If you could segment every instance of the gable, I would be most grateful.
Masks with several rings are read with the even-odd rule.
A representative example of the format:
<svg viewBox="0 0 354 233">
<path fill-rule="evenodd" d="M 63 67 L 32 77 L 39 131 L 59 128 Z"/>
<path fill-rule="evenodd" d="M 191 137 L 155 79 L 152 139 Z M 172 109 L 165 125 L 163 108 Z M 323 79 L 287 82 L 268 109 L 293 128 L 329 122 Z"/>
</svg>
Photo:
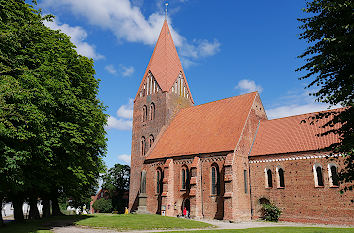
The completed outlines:
<svg viewBox="0 0 354 233">
<path fill-rule="evenodd" d="M 228 151 L 233 151 L 240 136 L 257 93 L 254 92 L 209 103 L 190 107 L 180 110 L 168 126 L 149 153 L 146 159 L 153 159 L 177 156 L 205 153 Z"/>
</svg>

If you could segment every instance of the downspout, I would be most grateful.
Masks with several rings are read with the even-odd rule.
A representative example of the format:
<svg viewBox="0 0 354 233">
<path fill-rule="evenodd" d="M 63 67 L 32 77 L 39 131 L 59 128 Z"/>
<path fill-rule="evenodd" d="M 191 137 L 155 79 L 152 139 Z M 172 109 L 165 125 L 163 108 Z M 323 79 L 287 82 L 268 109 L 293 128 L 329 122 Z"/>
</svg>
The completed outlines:
<svg viewBox="0 0 354 233">
<path fill-rule="evenodd" d="M 249 189 L 251 210 L 251 219 L 253 216 L 253 203 L 252 199 L 251 182 L 251 172 L 250 165 L 248 165 L 249 167 L 249 173 L 248 171 L 249 175 Z M 260 120 L 259 120 L 255 134 L 254 138 L 252 142 L 250 150 L 248 154 L 248 156 L 250 155 L 258 132 L 260 124 Z"/>
</svg>

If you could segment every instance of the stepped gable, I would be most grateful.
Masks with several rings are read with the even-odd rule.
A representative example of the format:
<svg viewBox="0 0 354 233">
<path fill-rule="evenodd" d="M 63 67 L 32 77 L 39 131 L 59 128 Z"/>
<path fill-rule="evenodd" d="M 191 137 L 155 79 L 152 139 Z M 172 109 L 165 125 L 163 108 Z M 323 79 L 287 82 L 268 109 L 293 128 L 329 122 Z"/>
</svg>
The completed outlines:
<svg viewBox="0 0 354 233">
<path fill-rule="evenodd" d="M 158 83 L 163 92 L 168 92 L 171 88 L 181 72 L 182 76 L 183 74 L 184 82 L 187 87 L 187 91 L 193 103 L 194 103 L 182 66 L 175 46 L 168 26 L 167 20 L 165 20 L 158 39 L 156 44 L 152 55 L 139 88 L 139 90 L 141 89 L 149 71 L 150 71 Z M 137 93 L 136 99 L 138 95 Z"/>
<path fill-rule="evenodd" d="M 150 152 L 146 159 L 154 159 L 177 156 L 226 151 L 233 151 L 235 148 L 244 126 L 257 93 L 257 92 L 246 94 L 217 101 L 191 107 L 180 110 L 171 122 L 166 130 L 157 142 L 155 147 Z"/>
<path fill-rule="evenodd" d="M 301 123 L 302 120 L 306 120 L 307 118 L 315 115 L 317 113 L 310 113 L 282 118 L 261 121 L 250 156 L 255 156 L 277 154 L 307 151 L 320 150 L 325 148 L 333 143 L 339 142 L 339 135 L 331 134 L 319 137 L 315 135 L 326 132 L 328 129 L 338 128 L 339 124 L 333 127 L 320 128 L 332 118 L 319 119 L 319 121 L 311 125 L 310 123 Z M 321 112 L 335 111 L 342 110 L 340 109 L 323 111 Z"/>
</svg>

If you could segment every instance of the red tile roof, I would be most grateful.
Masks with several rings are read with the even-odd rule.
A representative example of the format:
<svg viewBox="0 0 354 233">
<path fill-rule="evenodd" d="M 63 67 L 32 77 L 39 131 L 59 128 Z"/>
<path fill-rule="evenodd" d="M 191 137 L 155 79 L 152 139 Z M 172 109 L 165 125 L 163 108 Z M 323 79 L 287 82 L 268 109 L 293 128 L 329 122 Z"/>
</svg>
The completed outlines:
<svg viewBox="0 0 354 233">
<path fill-rule="evenodd" d="M 233 151 L 240 136 L 249 113 L 257 93 L 258 92 L 254 92 L 238 96 L 208 103 L 187 108 L 180 110 L 171 122 L 166 130 L 149 153 L 147 159 L 155 159 L 160 158 L 194 154 L 227 151 Z"/>
<path fill-rule="evenodd" d="M 187 90 L 192 101 L 194 103 L 191 93 L 178 55 L 168 26 L 167 20 L 165 20 L 150 60 L 145 72 L 144 77 L 140 85 L 139 90 L 140 90 L 142 86 L 149 71 L 151 72 L 161 88 L 163 92 L 168 92 L 172 87 L 174 83 L 178 77 L 181 72 L 184 78 L 184 82 L 187 86 Z"/>
<path fill-rule="evenodd" d="M 251 153 L 251 156 L 267 155 L 285 153 L 307 151 L 323 149 L 333 143 L 338 141 L 339 139 L 337 135 L 331 134 L 319 137 L 315 135 L 328 131 L 329 128 L 319 128 L 331 119 L 329 118 L 321 119 L 312 125 L 309 123 L 301 123 L 301 121 L 315 115 L 317 113 L 309 113 L 307 114 L 299 115 L 277 119 L 261 121 Z M 323 111 L 323 112 L 334 111 L 334 110 Z"/>
</svg>

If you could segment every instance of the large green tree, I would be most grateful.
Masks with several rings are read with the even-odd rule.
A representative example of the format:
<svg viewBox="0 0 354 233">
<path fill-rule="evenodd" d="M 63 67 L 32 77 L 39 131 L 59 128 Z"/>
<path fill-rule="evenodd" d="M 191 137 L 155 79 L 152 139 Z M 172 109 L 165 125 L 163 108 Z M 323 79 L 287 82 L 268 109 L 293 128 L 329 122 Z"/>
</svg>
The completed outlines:
<svg viewBox="0 0 354 233">
<path fill-rule="evenodd" d="M 343 183 L 347 183 L 343 190 L 345 191 L 353 189 L 354 167 L 353 159 L 354 145 L 354 133 L 353 129 L 354 115 L 354 78 L 353 73 L 354 67 L 354 51 L 353 44 L 354 38 L 353 34 L 354 20 L 353 14 L 354 10 L 354 2 L 350 0 L 314 0 L 308 2 L 304 11 L 309 16 L 298 20 L 303 24 L 299 28 L 303 31 L 300 35 L 300 38 L 308 42 L 309 46 L 299 57 L 304 59 L 306 63 L 297 71 L 304 71 L 305 75 L 300 78 L 310 80 L 308 87 L 314 87 L 319 88 L 317 92 L 313 93 L 317 101 L 327 103 L 332 106 L 339 105 L 346 107 L 344 110 L 327 112 L 327 113 L 318 114 L 315 119 L 330 117 L 330 121 L 322 127 L 331 126 L 337 126 L 321 135 L 324 135 L 333 133 L 339 136 L 340 142 L 332 144 L 328 149 L 332 150 L 335 153 L 342 153 L 345 157 L 345 168 L 340 171 L 340 177 Z"/>
<path fill-rule="evenodd" d="M 23 0 L 0 0 L 0 178 L 0 194 L 14 203 L 16 220 L 23 220 L 22 207 L 23 200 L 36 200 L 39 196 L 46 204 L 52 199 L 54 215 L 59 209 L 57 198 L 61 194 L 77 199 L 86 199 L 96 186 L 99 174 L 103 169 L 102 157 L 106 150 L 106 142 L 104 126 L 106 122 L 105 107 L 97 98 L 99 81 L 94 76 L 93 60 L 77 54 L 75 47 L 70 41 L 69 37 L 59 31 L 55 31 L 44 26 L 43 21 L 50 20 L 52 16 L 42 16 L 40 11 L 36 10 Z"/>
<path fill-rule="evenodd" d="M 108 191 L 110 196 L 112 200 L 112 203 L 113 209 L 122 212 L 124 212 L 124 208 L 126 207 L 128 203 L 126 201 L 123 197 L 129 189 L 130 168 L 128 165 L 116 164 L 115 163 L 114 167 L 110 168 L 107 173 L 105 173 L 102 177 L 103 181 L 102 185 L 102 189 Z"/>
</svg>

